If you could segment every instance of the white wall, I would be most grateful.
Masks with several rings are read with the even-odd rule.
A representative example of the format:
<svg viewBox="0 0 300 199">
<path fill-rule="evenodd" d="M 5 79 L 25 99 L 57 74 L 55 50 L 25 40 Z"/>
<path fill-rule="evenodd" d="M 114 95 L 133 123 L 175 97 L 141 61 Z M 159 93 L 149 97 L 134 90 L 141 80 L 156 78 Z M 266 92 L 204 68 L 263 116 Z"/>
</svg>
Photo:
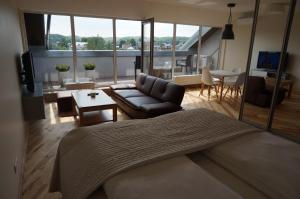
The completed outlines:
<svg viewBox="0 0 300 199">
<path fill-rule="evenodd" d="M 8 0 L 0 0 L 0 72 L 0 88 L 1 92 L 0 103 L 0 124 L 1 128 L 0 133 L 0 198 L 7 199 L 17 199 L 20 188 L 19 184 L 20 182 L 20 164 L 23 158 L 24 136 L 24 127 L 21 106 L 21 101 L 18 77 L 16 70 L 16 61 L 22 51 L 22 45 L 17 11 Z M 13 168 L 16 156 L 18 159 L 18 171 L 15 175 Z"/>
</svg>

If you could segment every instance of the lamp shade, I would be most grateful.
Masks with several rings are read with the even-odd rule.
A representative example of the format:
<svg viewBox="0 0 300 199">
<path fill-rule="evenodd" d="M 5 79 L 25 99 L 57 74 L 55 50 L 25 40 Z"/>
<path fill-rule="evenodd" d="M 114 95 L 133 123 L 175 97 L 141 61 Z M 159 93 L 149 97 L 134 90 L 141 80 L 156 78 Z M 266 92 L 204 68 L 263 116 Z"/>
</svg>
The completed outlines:
<svg viewBox="0 0 300 199">
<path fill-rule="evenodd" d="M 233 40 L 234 38 L 233 25 L 231 24 L 225 24 L 225 28 L 222 35 L 222 39 L 227 40 Z"/>
</svg>

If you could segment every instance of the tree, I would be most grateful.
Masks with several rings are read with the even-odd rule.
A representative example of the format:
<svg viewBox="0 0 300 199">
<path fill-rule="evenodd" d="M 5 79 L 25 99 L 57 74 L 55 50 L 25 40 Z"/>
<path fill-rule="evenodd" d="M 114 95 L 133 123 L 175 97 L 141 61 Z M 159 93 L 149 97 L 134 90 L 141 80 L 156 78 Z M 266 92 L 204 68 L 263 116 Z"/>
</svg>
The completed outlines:
<svg viewBox="0 0 300 199">
<path fill-rule="evenodd" d="M 119 46 L 121 49 L 123 45 L 126 44 L 126 41 L 122 39 L 119 41 Z"/>
<path fill-rule="evenodd" d="M 105 47 L 105 40 L 101 37 L 91 37 L 87 38 L 87 49 L 90 50 L 101 50 L 105 49 L 106 45 Z"/>
<path fill-rule="evenodd" d="M 130 43 L 132 47 L 136 47 L 137 43 L 136 43 L 135 39 L 131 38 L 133 39 L 130 39 L 129 43 Z"/>
<path fill-rule="evenodd" d="M 60 50 L 65 50 L 69 49 L 69 45 L 70 41 L 67 41 L 69 40 L 65 37 L 62 37 L 60 41 L 58 43 L 57 41 L 57 46 L 59 49 Z"/>
<path fill-rule="evenodd" d="M 84 37 L 82 39 L 81 37 L 81 42 L 88 42 L 88 38 Z"/>
<path fill-rule="evenodd" d="M 112 42 L 113 41 L 108 40 L 105 45 L 105 49 L 108 50 L 112 50 L 113 45 Z"/>
</svg>

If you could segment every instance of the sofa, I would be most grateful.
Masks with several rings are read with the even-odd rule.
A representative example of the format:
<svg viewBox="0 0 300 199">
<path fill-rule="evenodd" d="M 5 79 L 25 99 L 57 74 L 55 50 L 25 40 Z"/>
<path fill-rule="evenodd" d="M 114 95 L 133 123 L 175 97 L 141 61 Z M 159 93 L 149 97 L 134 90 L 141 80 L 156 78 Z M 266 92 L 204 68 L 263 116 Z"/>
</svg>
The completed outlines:
<svg viewBox="0 0 300 199">
<path fill-rule="evenodd" d="M 145 74 L 141 74 L 137 76 L 137 77 L 135 86 L 121 85 L 115 85 L 111 86 L 112 96 L 117 103 L 120 108 L 124 111 L 132 118 L 139 119 L 155 117 L 161 115 L 173 112 L 179 111 L 182 109 L 181 104 L 185 91 L 184 87 L 153 76 L 150 76 Z"/>
<path fill-rule="evenodd" d="M 267 88 L 266 84 L 265 79 L 264 77 L 253 76 L 249 76 L 248 79 L 246 90 L 245 101 L 246 102 L 262 107 L 270 107 L 271 102 L 274 88 Z M 280 88 L 278 94 L 276 104 L 281 104 L 285 97 L 285 95 L 286 89 L 282 88 Z"/>
</svg>

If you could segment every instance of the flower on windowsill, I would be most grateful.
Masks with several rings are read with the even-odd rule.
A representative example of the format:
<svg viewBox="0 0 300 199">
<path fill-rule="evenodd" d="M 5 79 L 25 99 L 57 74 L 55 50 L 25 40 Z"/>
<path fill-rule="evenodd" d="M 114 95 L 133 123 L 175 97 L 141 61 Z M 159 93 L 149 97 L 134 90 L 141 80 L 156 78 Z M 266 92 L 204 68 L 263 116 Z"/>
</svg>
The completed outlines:
<svg viewBox="0 0 300 199">
<path fill-rule="evenodd" d="M 70 67 L 69 65 L 65 64 L 57 64 L 55 68 L 56 68 L 57 71 L 61 72 L 65 72 L 69 71 Z"/>
<path fill-rule="evenodd" d="M 83 65 L 86 71 L 87 70 L 94 70 L 96 66 L 96 65 L 92 63 L 88 63 Z"/>
</svg>

